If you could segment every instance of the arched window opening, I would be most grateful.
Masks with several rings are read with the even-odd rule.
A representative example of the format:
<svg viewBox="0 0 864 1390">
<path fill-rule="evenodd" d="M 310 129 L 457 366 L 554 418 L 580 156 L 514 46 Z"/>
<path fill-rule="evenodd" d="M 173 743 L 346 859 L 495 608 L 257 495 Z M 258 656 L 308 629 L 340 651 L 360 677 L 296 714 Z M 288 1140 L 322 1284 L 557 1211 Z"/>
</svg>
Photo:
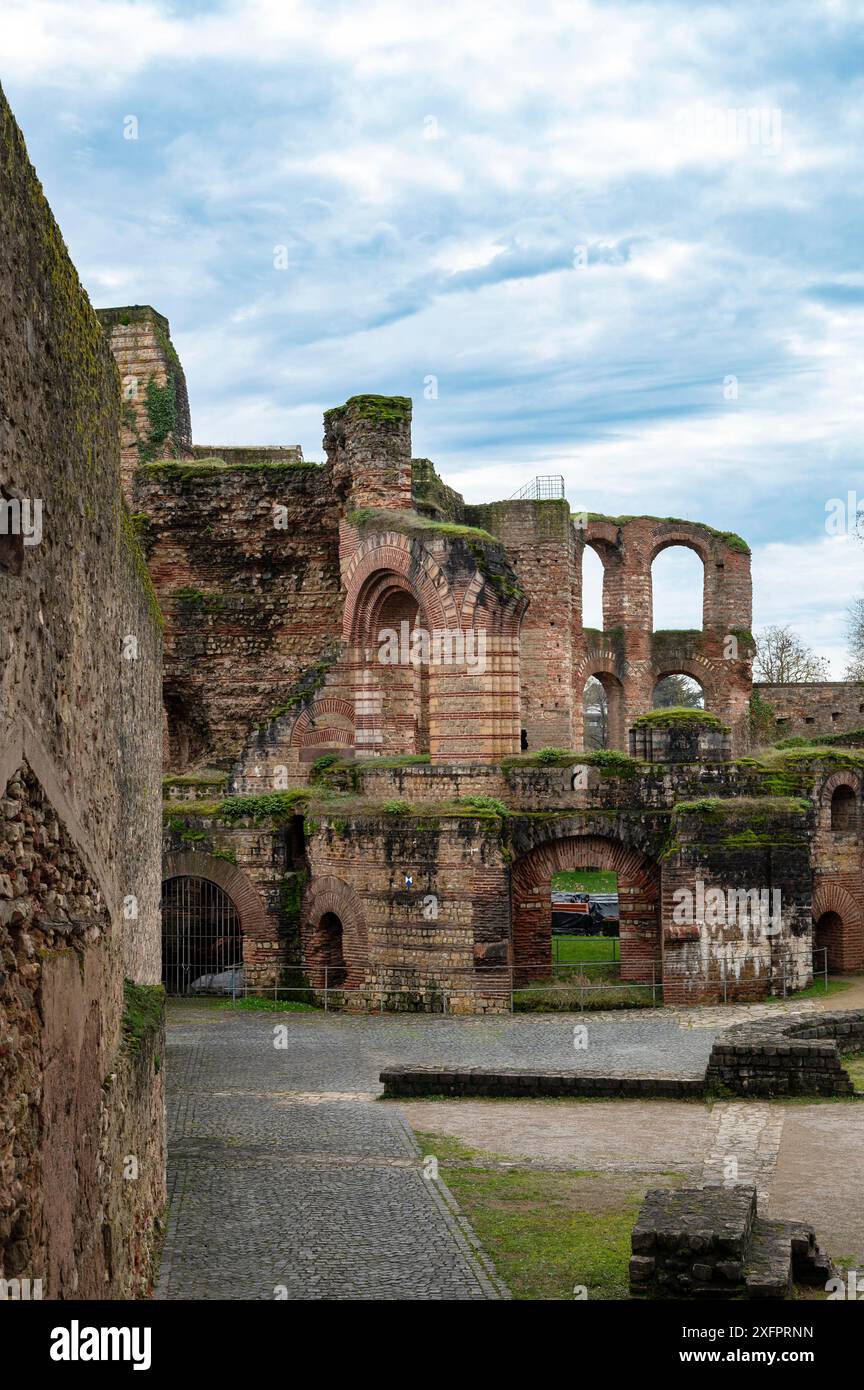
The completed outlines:
<svg viewBox="0 0 864 1390">
<path fill-rule="evenodd" d="M 834 791 L 831 801 L 831 830 L 836 831 L 854 831 L 857 825 L 857 800 L 854 790 L 848 786 L 840 786 Z"/>
<path fill-rule="evenodd" d="M 590 545 L 585 545 L 583 552 L 582 569 L 582 617 L 583 627 L 589 629 L 604 630 L 603 602 L 604 567 L 599 555 Z"/>
<path fill-rule="evenodd" d="M 377 606 L 371 620 L 369 655 L 373 665 L 374 687 L 370 692 L 369 709 L 379 723 L 367 750 L 387 755 L 416 754 L 429 752 L 429 660 L 419 636 L 427 627 L 418 602 L 409 591 L 398 588 L 390 591 Z"/>
<path fill-rule="evenodd" d="M 162 979 L 167 993 L 178 995 L 210 993 L 231 994 L 242 988 L 242 935 L 239 915 L 233 903 L 223 889 L 209 879 L 184 875 L 165 880 L 162 889 Z"/>
<path fill-rule="evenodd" d="M 685 708 L 704 709 L 706 704 L 703 686 L 693 678 L 683 673 L 670 673 L 661 678 L 655 685 L 652 695 L 652 708 Z"/>
<path fill-rule="evenodd" d="M 623 687 L 617 678 L 605 672 L 588 678 L 583 689 L 583 745 L 586 750 L 613 748 L 624 749 L 624 712 Z"/>
<path fill-rule="evenodd" d="M 654 559 L 651 570 L 653 609 L 653 631 L 702 631 L 703 625 L 704 566 L 701 557 L 687 546 L 673 545 L 662 550 Z"/>
</svg>

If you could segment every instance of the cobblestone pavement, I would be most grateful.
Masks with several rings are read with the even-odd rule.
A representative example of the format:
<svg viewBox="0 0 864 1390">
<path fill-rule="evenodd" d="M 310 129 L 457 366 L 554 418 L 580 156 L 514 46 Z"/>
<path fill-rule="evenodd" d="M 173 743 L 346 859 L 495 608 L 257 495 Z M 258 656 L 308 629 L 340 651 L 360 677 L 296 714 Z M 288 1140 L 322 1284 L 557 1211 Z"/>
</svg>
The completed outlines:
<svg viewBox="0 0 864 1390">
<path fill-rule="evenodd" d="M 718 1028 L 754 1014 L 742 1009 L 456 1019 L 448 1018 L 233 1012 L 194 1002 L 176 1002 L 169 1009 L 167 1061 L 170 1217 L 157 1297 L 217 1299 L 485 1299 L 505 1295 L 446 1188 L 423 1178 L 420 1152 L 400 1106 L 378 1102 L 380 1070 L 395 1063 L 563 1067 L 609 1074 L 702 1075 Z M 743 1169 L 761 1173 L 779 1142 L 769 1124 L 755 1125 L 730 1105 L 716 1107 L 712 1119 L 692 1126 L 700 1153 L 687 1151 L 686 1169 L 718 1164 L 735 1152 Z M 666 1136 L 656 1156 L 657 1169 L 673 1159 Z M 585 1045 L 574 1046 L 574 1027 L 586 1028 Z"/>
<path fill-rule="evenodd" d="M 752 1101 L 716 1103 L 711 1112 L 712 1123 L 701 1178 L 702 1183 L 714 1185 L 737 1184 L 754 1184 L 757 1190 L 760 1215 L 767 1216 L 773 1178 L 779 1152 L 785 1117 L 785 1107 Z"/>
<path fill-rule="evenodd" d="M 167 1059 L 170 1212 L 157 1299 L 489 1299 L 505 1295 L 445 1186 L 424 1179 L 419 1148 L 397 1109 L 376 1103 L 370 1082 L 380 1061 L 360 1048 L 361 1029 L 343 1032 L 328 1019 L 320 1029 L 297 1016 L 216 1012 L 196 1006 L 170 1006 Z M 288 1024 L 288 1049 L 274 1048 L 274 1026 Z"/>
</svg>

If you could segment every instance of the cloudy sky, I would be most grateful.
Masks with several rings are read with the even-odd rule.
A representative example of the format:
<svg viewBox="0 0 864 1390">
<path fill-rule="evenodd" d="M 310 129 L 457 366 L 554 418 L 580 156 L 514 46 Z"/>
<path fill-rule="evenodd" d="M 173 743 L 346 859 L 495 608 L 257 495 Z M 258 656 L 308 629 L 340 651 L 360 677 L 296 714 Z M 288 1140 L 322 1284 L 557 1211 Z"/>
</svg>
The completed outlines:
<svg viewBox="0 0 864 1390">
<path fill-rule="evenodd" d="M 508 496 L 537 473 L 563 474 L 573 509 L 684 516 L 743 533 L 753 547 L 757 626 L 788 621 L 843 674 L 845 606 L 864 585 L 864 545 L 826 531 L 826 503 L 864 490 L 862 431 L 864 4 L 861 0 L 640 4 L 544 0 L 411 5 L 360 0 L 177 0 L 0 0 L 0 76 L 85 286 L 97 306 L 148 302 L 166 314 L 187 372 L 196 440 L 205 443 L 301 443 L 307 458 L 321 458 L 321 411 L 362 390 L 411 395 L 415 401 L 414 446 L 472 501 Z M 660 626 L 691 625 L 686 564 L 659 582 Z"/>
</svg>

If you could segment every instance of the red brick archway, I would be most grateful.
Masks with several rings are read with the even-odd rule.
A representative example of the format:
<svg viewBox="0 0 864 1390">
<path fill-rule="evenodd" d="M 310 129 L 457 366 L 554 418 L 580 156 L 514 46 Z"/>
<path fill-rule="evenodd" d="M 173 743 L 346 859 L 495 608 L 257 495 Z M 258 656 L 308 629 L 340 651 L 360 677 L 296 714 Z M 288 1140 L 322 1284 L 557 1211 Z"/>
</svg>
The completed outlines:
<svg viewBox="0 0 864 1390">
<path fill-rule="evenodd" d="M 358 896 L 352 888 L 334 875 L 325 875 L 315 879 L 304 896 L 301 931 L 304 970 L 311 986 L 319 990 L 325 986 L 325 966 L 328 985 L 335 988 L 354 989 L 363 985 L 368 956 L 366 923 Z"/>
<path fill-rule="evenodd" d="M 275 937 L 275 923 L 269 922 L 266 908 L 258 889 L 242 868 L 224 859 L 196 851 L 184 851 L 169 854 L 163 859 L 162 877 L 163 883 L 172 878 L 188 876 L 208 880 L 223 889 L 239 915 L 244 967 L 248 981 L 258 967 L 265 965 L 275 970 L 278 964 L 268 943 Z"/>
<path fill-rule="evenodd" d="M 814 949 L 828 948 L 828 969 L 834 971 L 864 969 L 864 912 L 861 905 L 844 886 L 823 878 L 814 894 L 812 908 L 814 927 Z M 817 968 L 821 968 L 821 959 L 817 959 Z"/>
<path fill-rule="evenodd" d="M 660 903 L 660 870 L 656 863 L 642 853 L 610 838 L 587 835 L 552 840 L 527 852 L 512 868 L 512 937 L 514 984 L 525 985 L 542 974 L 540 967 L 551 969 L 551 883 L 554 873 L 592 867 L 618 873 L 622 981 L 651 981 L 653 971 L 660 979 L 661 963 Z"/>
</svg>

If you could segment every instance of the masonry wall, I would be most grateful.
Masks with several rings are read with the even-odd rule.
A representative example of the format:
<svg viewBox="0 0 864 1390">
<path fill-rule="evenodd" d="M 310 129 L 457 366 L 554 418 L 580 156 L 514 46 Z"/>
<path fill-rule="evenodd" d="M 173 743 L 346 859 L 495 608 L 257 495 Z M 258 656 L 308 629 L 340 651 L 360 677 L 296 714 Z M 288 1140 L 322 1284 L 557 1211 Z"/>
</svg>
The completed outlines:
<svg viewBox="0 0 864 1390">
<path fill-rule="evenodd" d="M 191 423 L 185 373 L 171 341 L 168 320 L 149 305 L 97 310 L 120 375 L 121 399 L 121 480 L 125 498 L 131 505 L 133 473 L 140 464 L 156 459 L 191 455 Z"/>
<path fill-rule="evenodd" d="M 141 556 L 122 508 L 118 441 L 120 400 L 118 376 L 102 330 L 78 281 L 7 104 L 0 93 L 0 419 L 0 486 L 4 495 L 42 501 L 42 537 L 35 546 L 7 536 L 0 554 L 0 869 L 0 1276 L 42 1278 L 44 1297 L 130 1297 L 147 1292 L 165 1189 L 158 1023 L 151 1032 L 144 1062 L 132 1055 L 124 1037 L 123 975 L 145 985 L 159 980 L 159 615 Z M 125 1181 L 122 1161 L 133 1153 L 140 1177 Z"/>
<path fill-rule="evenodd" d="M 581 689 L 577 702 L 573 684 L 573 662 L 581 634 L 581 571 L 576 563 L 576 545 L 567 501 L 512 501 L 465 507 L 466 520 L 500 538 L 529 601 L 519 631 L 521 716 L 519 725 L 524 732 L 527 749 L 581 746 Z"/>
<path fill-rule="evenodd" d="M 265 456 L 220 464 L 163 462 L 142 466 L 134 477 L 134 501 L 154 583 L 166 619 L 163 688 L 166 717 L 165 766 L 176 772 L 196 766 L 230 767 L 255 722 L 266 723 L 290 698 L 297 681 L 323 661 L 339 632 L 341 616 L 337 508 L 327 468 L 289 459 L 276 462 Z"/>
<path fill-rule="evenodd" d="M 754 683 L 754 691 L 773 707 L 778 736 L 797 736 L 814 737 L 821 734 L 832 735 L 861 730 L 864 725 L 864 685 L 856 682 L 807 682 L 780 684 Z"/>
</svg>

